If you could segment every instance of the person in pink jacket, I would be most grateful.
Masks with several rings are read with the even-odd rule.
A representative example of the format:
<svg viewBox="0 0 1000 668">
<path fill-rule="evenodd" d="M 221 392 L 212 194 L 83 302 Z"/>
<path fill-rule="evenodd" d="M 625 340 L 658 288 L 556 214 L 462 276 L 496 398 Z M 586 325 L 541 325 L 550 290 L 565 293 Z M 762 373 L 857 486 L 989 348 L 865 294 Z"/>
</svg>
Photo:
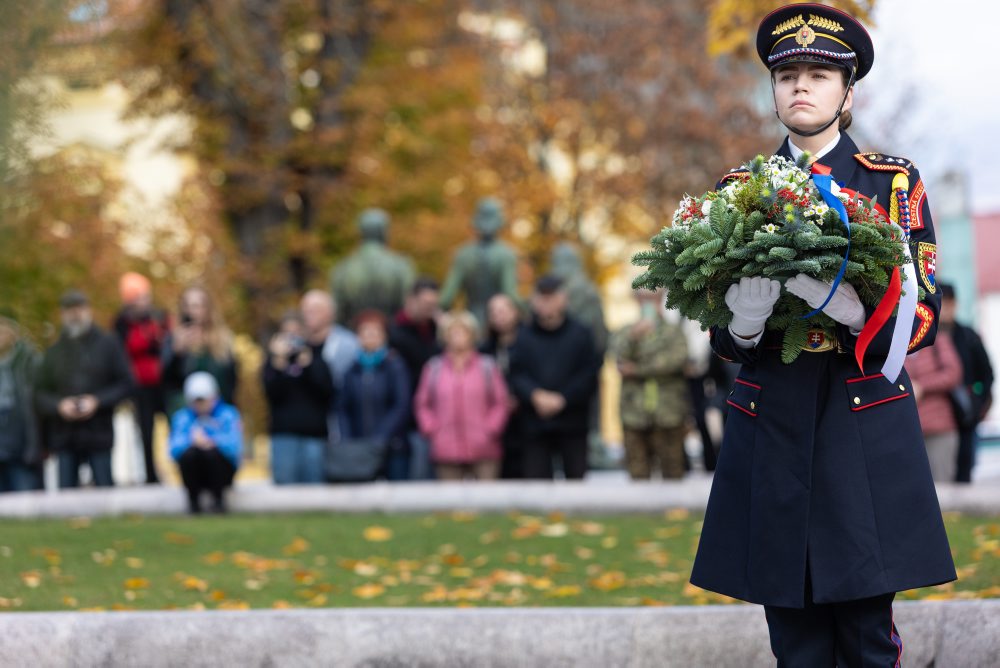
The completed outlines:
<svg viewBox="0 0 1000 668">
<path fill-rule="evenodd" d="M 963 376 L 962 364 L 950 335 L 940 329 L 933 345 L 906 358 L 905 367 L 911 380 L 933 478 L 937 482 L 952 482 L 955 476 L 959 436 L 950 396 L 952 391 L 961 385 Z"/>
<path fill-rule="evenodd" d="M 431 441 L 431 455 L 438 478 L 444 480 L 460 480 L 468 476 L 478 479 L 497 479 L 502 454 L 501 437 L 508 418 L 508 391 L 500 370 L 492 357 L 478 353 L 475 346 L 479 326 L 472 313 L 460 312 L 443 315 L 439 330 L 445 346 L 444 353 L 433 358 L 424 366 L 414 400 L 414 410 L 420 430 Z"/>
</svg>

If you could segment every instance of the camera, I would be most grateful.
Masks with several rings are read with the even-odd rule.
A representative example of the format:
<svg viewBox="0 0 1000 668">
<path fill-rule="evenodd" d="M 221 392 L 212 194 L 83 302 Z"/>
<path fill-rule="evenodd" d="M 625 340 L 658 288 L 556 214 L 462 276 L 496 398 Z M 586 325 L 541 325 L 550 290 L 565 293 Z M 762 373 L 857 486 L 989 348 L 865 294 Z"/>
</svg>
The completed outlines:
<svg viewBox="0 0 1000 668">
<path fill-rule="evenodd" d="M 296 335 L 288 335 L 287 340 L 290 349 L 289 356 L 294 358 L 306 349 L 307 344 L 303 337 Z"/>
</svg>

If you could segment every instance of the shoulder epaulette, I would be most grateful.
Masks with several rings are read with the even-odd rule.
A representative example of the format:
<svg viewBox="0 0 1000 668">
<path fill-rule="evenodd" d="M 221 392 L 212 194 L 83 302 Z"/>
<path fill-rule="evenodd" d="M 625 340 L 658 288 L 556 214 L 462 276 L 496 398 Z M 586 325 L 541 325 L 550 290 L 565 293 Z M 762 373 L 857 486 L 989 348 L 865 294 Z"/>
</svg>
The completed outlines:
<svg viewBox="0 0 1000 668">
<path fill-rule="evenodd" d="M 909 169 L 913 168 L 913 164 L 906 158 L 896 157 L 874 152 L 856 153 L 853 157 L 866 168 L 873 171 L 890 172 L 895 172 L 902 173 L 908 176 L 910 174 Z"/>
</svg>

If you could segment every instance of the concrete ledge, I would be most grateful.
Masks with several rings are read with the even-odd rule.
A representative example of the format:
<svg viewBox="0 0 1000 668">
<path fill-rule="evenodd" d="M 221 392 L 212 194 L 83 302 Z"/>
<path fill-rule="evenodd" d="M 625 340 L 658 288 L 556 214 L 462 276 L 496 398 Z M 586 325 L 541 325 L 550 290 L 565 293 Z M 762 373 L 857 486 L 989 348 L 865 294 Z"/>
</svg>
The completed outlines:
<svg viewBox="0 0 1000 668">
<path fill-rule="evenodd" d="M 406 667 L 410 666 L 515 667 L 685 667 L 742 668 L 773 665 L 763 611 L 757 606 L 736 605 L 655 609 L 353 609 L 215 612 L 18 613 L 0 615 L 0 665 L 39 668 L 54 666 L 284 666 Z M 1000 601 L 965 601 L 957 602 L 904 602 L 896 605 L 896 622 L 904 641 L 904 665 L 966 668 L 993 667 L 1000 655 Z"/>
<path fill-rule="evenodd" d="M 617 478 L 599 478 L 582 482 L 517 481 L 449 483 L 444 482 L 376 483 L 352 485 L 296 486 L 275 486 L 268 483 L 241 483 L 229 494 L 230 507 L 235 512 L 275 513 L 313 511 L 398 513 L 447 511 L 459 509 L 480 512 L 519 510 L 534 512 L 559 511 L 573 513 L 659 512 L 666 508 L 705 509 L 712 478 L 698 475 L 678 482 L 634 482 Z M 0 517 L 23 517 L 113 516 L 127 514 L 180 514 L 186 511 L 185 494 L 181 488 L 150 486 L 21 493 L 0 495 Z M 943 510 L 982 514 L 1000 514 L 1000 485 L 940 485 L 937 492 Z"/>
</svg>

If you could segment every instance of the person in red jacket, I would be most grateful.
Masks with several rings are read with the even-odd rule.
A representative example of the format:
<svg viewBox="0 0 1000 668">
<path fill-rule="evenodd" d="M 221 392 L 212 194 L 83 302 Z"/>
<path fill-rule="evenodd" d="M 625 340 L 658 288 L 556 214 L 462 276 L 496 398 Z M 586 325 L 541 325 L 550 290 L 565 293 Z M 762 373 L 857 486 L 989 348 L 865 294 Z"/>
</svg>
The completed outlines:
<svg viewBox="0 0 1000 668">
<path fill-rule="evenodd" d="M 161 381 L 162 368 L 161 359 L 161 348 L 168 331 L 167 321 L 164 313 L 153 308 L 151 283 L 145 276 L 134 272 L 123 274 L 119 282 L 119 290 L 123 306 L 115 320 L 114 327 L 125 349 L 135 381 L 135 387 L 132 397 L 142 442 L 145 465 L 146 484 L 155 484 L 159 482 L 154 459 L 153 438 L 155 415 L 165 411 L 163 392 Z"/>
</svg>

